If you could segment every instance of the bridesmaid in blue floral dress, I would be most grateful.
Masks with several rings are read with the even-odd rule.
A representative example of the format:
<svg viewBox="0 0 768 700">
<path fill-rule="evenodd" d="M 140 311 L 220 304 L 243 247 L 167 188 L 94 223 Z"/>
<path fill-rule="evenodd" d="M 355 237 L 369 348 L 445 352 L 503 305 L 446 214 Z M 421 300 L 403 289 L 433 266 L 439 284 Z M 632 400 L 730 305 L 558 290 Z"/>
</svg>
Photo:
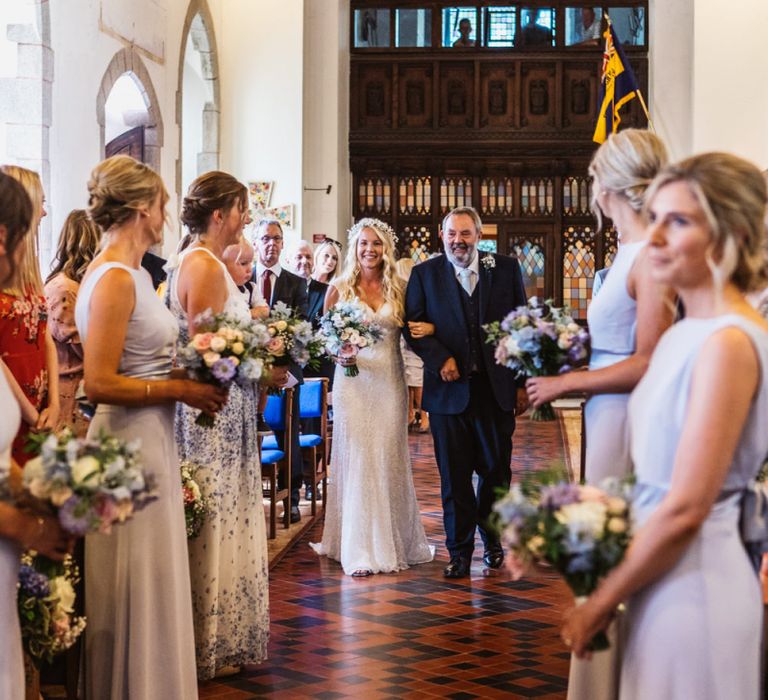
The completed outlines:
<svg viewBox="0 0 768 700">
<path fill-rule="evenodd" d="M 212 509 L 199 536 L 189 542 L 189 553 L 198 673 L 200 680 L 236 672 L 245 664 L 262 662 L 267 656 L 269 625 L 267 545 L 257 433 L 257 388 L 231 385 L 228 402 L 211 429 L 196 425 L 197 411 L 179 405 L 176 418 L 176 437 L 181 458 L 199 464 L 197 475 L 202 491 L 212 500 Z M 226 172 L 209 172 L 194 180 L 185 199 L 181 217 L 192 236 L 192 242 L 179 257 L 178 268 L 171 271 L 169 286 L 170 308 L 180 325 L 179 344 L 185 344 L 195 331 L 194 318 L 207 309 L 250 323 L 251 317 L 247 299 L 238 289 L 221 258 L 225 248 L 238 242 L 248 221 L 247 188 Z"/>
<path fill-rule="evenodd" d="M 648 192 L 650 258 L 657 281 L 674 286 L 684 304 L 687 316 L 661 337 L 648 370 L 629 401 L 630 448 L 638 483 L 634 509 L 637 532 L 624 561 L 608 576 L 586 603 L 569 613 L 562 631 L 563 640 L 581 657 L 595 632 L 606 626 L 618 604 L 627 601 L 628 619 L 619 695 L 622 700 L 690 700 L 757 700 L 760 695 L 760 661 L 762 606 L 760 586 L 740 533 L 740 516 L 749 488 L 768 450 L 768 325 L 742 295 L 762 283 L 766 184 L 756 167 L 734 156 L 712 153 L 694 157 L 662 170 Z"/>
</svg>

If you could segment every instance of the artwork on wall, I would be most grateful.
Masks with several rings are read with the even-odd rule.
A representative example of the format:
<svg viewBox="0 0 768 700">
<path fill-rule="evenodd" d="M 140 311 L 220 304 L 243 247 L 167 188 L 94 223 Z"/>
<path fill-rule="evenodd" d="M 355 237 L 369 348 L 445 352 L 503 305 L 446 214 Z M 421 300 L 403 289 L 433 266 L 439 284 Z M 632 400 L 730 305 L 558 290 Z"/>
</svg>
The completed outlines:
<svg viewBox="0 0 768 700">
<path fill-rule="evenodd" d="M 274 187 L 274 182 L 268 182 L 252 181 L 248 183 L 251 205 L 255 210 L 266 209 L 270 206 L 272 191 Z"/>
<path fill-rule="evenodd" d="M 263 208 L 256 208 L 253 213 L 252 217 L 255 223 L 265 219 L 274 219 L 280 222 L 283 227 L 292 228 L 294 219 L 293 212 L 293 204 L 265 209 Z"/>
</svg>

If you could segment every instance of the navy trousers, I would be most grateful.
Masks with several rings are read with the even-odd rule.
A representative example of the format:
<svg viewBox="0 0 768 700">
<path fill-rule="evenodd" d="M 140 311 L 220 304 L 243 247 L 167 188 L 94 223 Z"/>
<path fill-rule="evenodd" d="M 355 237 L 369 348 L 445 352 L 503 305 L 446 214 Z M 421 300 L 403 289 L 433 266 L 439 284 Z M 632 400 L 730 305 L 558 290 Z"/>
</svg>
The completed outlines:
<svg viewBox="0 0 768 700">
<path fill-rule="evenodd" d="M 479 527 L 485 547 L 498 544 L 499 536 L 486 527 L 498 489 L 508 488 L 511 477 L 510 463 L 515 419 L 514 412 L 501 411 L 495 399 L 487 376 L 483 372 L 470 378 L 470 400 L 465 412 L 455 415 L 429 413 L 436 457 L 441 479 L 441 489 L 446 545 L 450 555 L 470 559 L 474 548 L 475 527 Z M 473 473 L 477 473 L 477 492 L 473 485 Z"/>
</svg>

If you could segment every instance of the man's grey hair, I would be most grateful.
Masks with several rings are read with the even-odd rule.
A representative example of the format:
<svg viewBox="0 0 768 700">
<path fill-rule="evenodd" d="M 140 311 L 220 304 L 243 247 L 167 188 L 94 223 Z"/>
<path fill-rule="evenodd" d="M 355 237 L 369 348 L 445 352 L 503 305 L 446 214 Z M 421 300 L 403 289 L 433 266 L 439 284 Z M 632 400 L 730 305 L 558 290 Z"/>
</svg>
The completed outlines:
<svg viewBox="0 0 768 700">
<path fill-rule="evenodd" d="M 256 226 L 256 231 L 258 232 L 264 229 L 270 225 L 275 225 L 283 236 L 283 229 L 281 224 L 279 220 L 275 219 L 266 218 L 259 221 Z"/>
<path fill-rule="evenodd" d="M 286 259 L 291 259 L 297 253 L 302 249 L 307 249 L 313 257 L 313 250 L 312 246 L 308 241 L 304 239 L 300 239 L 289 246 L 285 252 Z"/>
<path fill-rule="evenodd" d="M 447 220 L 452 216 L 461 215 L 466 215 L 471 218 L 477 232 L 482 232 L 482 221 L 476 209 L 470 206 L 463 206 L 455 208 L 446 214 L 442 221 L 441 230 L 445 232 Z"/>
</svg>

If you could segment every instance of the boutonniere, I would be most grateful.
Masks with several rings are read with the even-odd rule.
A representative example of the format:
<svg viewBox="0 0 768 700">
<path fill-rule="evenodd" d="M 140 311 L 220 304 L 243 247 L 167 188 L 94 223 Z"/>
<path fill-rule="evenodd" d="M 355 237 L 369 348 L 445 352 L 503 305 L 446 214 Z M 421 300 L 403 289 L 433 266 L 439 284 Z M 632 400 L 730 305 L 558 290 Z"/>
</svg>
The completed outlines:
<svg viewBox="0 0 768 700">
<path fill-rule="evenodd" d="M 496 267 L 496 262 L 493 256 L 488 254 L 481 258 L 481 262 L 485 269 L 490 270 Z"/>
</svg>

